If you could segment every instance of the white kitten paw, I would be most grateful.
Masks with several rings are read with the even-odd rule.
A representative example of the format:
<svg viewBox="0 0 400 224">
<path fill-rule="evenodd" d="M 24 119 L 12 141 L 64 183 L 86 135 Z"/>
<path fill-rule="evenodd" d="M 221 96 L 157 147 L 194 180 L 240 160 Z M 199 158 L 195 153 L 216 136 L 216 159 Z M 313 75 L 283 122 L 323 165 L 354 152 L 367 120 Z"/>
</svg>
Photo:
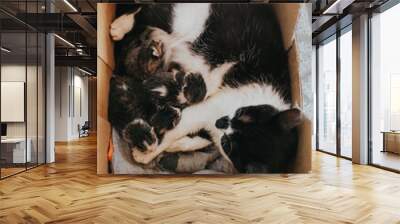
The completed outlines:
<svg viewBox="0 0 400 224">
<path fill-rule="evenodd" d="M 138 150 L 134 150 L 136 149 L 132 150 L 132 155 L 134 159 L 137 163 L 146 164 L 150 163 L 156 156 L 153 155 L 153 153 L 144 153 Z"/>
<path fill-rule="evenodd" d="M 144 146 L 145 144 L 146 149 L 146 153 L 151 153 L 155 151 L 156 151 L 158 144 L 158 140 L 155 141 L 155 142 L 149 145 L 147 142 L 143 142 Z M 154 129 L 152 129 L 152 133 L 155 137 Z"/>
<path fill-rule="evenodd" d="M 110 34 L 112 38 L 114 41 L 118 41 L 122 39 L 125 35 L 127 33 L 133 28 L 135 20 L 134 19 L 135 12 L 130 14 L 126 14 L 119 17 L 111 24 L 110 29 Z"/>
</svg>

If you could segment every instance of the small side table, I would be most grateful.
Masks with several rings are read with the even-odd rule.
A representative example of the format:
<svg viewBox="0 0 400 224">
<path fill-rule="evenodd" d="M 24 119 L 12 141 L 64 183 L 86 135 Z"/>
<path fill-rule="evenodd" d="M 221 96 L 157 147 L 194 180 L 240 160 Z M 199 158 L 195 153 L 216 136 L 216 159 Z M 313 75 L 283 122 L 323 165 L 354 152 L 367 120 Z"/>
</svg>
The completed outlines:
<svg viewBox="0 0 400 224">
<path fill-rule="evenodd" d="M 383 148 L 382 152 L 389 152 L 393 153 L 400 154 L 400 131 L 384 131 L 380 133 L 384 134 L 383 135 Z"/>
<path fill-rule="evenodd" d="M 21 163 L 31 162 L 32 153 L 31 152 L 31 147 L 32 143 L 30 138 L 24 139 L 26 138 L 7 138 L 1 140 L 2 150 L 2 156 L 6 163 L 20 164 Z M 25 145 L 27 141 L 27 146 L 25 151 Z"/>
</svg>

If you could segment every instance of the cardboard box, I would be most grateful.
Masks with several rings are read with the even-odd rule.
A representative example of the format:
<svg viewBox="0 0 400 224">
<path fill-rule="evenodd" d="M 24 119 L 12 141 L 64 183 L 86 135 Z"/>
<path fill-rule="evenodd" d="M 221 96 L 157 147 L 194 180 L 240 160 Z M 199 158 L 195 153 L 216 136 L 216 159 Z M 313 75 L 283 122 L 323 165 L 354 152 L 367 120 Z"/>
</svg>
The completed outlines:
<svg viewBox="0 0 400 224">
<path fill-rule="evenodd" d="M 303 108 L 302 84 L 299 71 L 299 58 L 297 44 L 294 34 L 296 26 L 298 22 L 300 8 L 301 4 L 287 3 L 283 3 L 279 4 L 273 4 L 276 13 L 280 24 L 285 48 L 290 49 L 288 53 L 289 59 L 289 67 L 291 75 L 292 91 L 292 102 L 298 104 L 300 108 Z M 312 124 L 310 118 L 306 117 L 302 125 L 298 128 L 299 132 L 299 138 L 298 153 L 295 168 L 295 173 L 303 173 L 311 171 L 311 163 L 312 157 L 311 153 L 312 149 Z"/>
<path fill-rule="evenodd" d="M 114 63 L 113 42 L 110 37 L 109 32 L 109 28 L 115 16 L 115 4 L 103 3 L 101 4 L 97 4 L 97 27 L 98 31 L 97 38 L 97 89 L 97 161 L 97 174 L 108 174 L 108 163 L 107 154 L 109 147 L 111 136 L 111 126 L 108 120 L 108 106 L 109 84 L 115 64 Z"/>
<path fill-rule="evenodd" d="M 97 85 L 98 93 L 98 100 L 97 105 L 98 115 L 97 144 L 98 155 L 97 156 L 97 170 L 98 174 L 108 174 L 108 162 L 107 155 L 111 138 L 111 126 L 107 119 L 109 86 L 109 81 L 114 67 L 113 48 L 113 44 L 109 35 L 109 28 L 115 16 L 115 4 L 105 3 L 97 4 L 98 10 L 97 25 L 98 23 L 98 61 L 97 65 L 98 81 Z M 294 3 L 284 4 L 272 4 L 275 10 L 280 23 L 284 41 L 285 48 L 289 49 L 289 64 L 291 73 L 292 87 L 292 96 L 293 102 L 303 109 L 303 99 L 301 89 L 301 81 L 299 71 L 298 51 L 294 35 L 294 31 L 298 21 L 299 11 L 301 5 Z M 303 124 L 298 128 L 299 134 L 298 156 L 295 165 L 295 173 L 305 173 L 311 171 L 311 131 L 312 125 L 310 119 L 306 118 Z"/>
</svg>

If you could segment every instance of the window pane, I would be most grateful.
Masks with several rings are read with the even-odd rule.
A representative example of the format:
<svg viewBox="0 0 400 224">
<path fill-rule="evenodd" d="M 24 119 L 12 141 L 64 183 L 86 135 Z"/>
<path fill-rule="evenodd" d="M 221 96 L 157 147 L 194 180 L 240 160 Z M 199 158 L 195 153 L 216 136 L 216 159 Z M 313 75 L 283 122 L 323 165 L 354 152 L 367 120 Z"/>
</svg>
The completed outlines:
<svg viewBox="0 0 400 224">
<path fill-rule="evenodd" d="M 31 157 L 27 164 L 28 168 L 33 167 L 37 165 L 37 118 L 38 114 L 37 113 L 37 75 L 38 71 L 37 64 L 38 59 L 37 54 L 37 33 L 33 32 L 27 32 L 27 50 L 28 55 L 27 68 L 27 79 L 26 81 L 27 97 L 26 101 L 27 105 L 26 109 L 27 115 L 27 140 L 31 151 L 30 156 Z"/>
<path fill-rule="evenodd" d="M 340 109 L 341 131 L 341 155 L 347 157 L 352 158 L 352 34 L 351 30 L 340 37 L 340 62 L 341 66 L 340 81 Z"/>
<path fill-rule="evenodd" d="M 45 36 L 43 33 L 39 33 L 38 38 L 39 38 L 38 43 L 38 81 L 38 137 L 38 164 L 42 164 L 45 163 L 45 86 L 45 59 L 46 55 L 45 50 Z"/>
<path fill-rule="evenodd" d="M 1 122 L 5 130 L 2 134 L 1 147 L 1 169 L 2 178 L 25 170 L 26 163 L 31 161 L 30 141 L 26 141 L 26 131 L 25 106 L 26 76 L 27 72 L 26 61 L 26 32 L 8 33 L 1 33 L 1 47 L 8 50 L 1 50 L 1 115 Z"/>
<path fill-rule="evenodd" d="M 397 27 L 400 20 L 400 5 L 397 5 L 392 8 L 380 14 L 375 15 L 372 19 L 372 53 L 371 102 L 371 112 L 372 156 L 372 163 L 398 170 L 400 170 L 400 107 L 399 103 L 400 89 L 400 64 L 398 58 L 398 52 L 400 52 L 400 30 L 393 27 Z"/>
<path fill-rule="evenodd" d="M 317 67 L 316 56 L 317 52 L 316 51 L 316 46 L 313 45 L 312 50 L 312 79 L 313 97 L 313 101 L 315 102 L 313 105 L 313 121 L 312 142 L 312 147 L 314 151 L 316 148 L 316 136 L 317 124 L 316 120 L 317 118 L 316 114 L 317 110 L 316 105 L 317 100 L 316 83 L 316 71 Z"/>
<path fill-rule="evenodd" d="M 318 90 L 319 91 L 318 98 L 318 141 L 318 148 L 321 150 L 333 153 L 336 153 L 336 41 L 335 39 L 319 47 L 319 63 Z"/>
</svg>

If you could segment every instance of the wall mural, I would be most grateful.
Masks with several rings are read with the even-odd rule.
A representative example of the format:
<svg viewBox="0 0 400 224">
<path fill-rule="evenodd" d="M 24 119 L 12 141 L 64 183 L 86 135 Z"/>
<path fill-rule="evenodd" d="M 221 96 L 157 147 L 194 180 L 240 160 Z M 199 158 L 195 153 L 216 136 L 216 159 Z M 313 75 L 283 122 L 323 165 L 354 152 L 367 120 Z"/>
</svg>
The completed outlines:
<svg viewBox="0 0 400 224">
<path fill-rule="evenodd" d="M 111 80 L 105 83 L 109 90 L 108 99 L 104 99 L 107 114 L 106 118 L 111 126 L 109 141 L 101 140 L 106 143 L 107 156 L 109 172 L 116 174 L 223 174 L 248 173 L 282 173 L 307 172 L 310 168 L 311 132 L 307 124 L 309 120 L 302 108 L 301 82 L 299 77 L 312 74 L 300 74 L 299 58 L 308 57 L 301 48 L 307 46 L 296 43 L 295 29 L 299 27 L 311 27 L 311 20 L 303 24 L 298 19 L 301 10 L 311 13 L 306 4 L 237 4 L 179 3 L 173 4 L 130 4 L 112 5 L 115 12 L 109 26 L 99 30 L 109 36 L 109 42 L 113 42 L 113 67 Z M 111 12 L 99 10 L 100 20 L 111 16 L 101 14 Z M 98 71 L 100 77 L 107 72 L 99 66 Z M 99 132 L 105 132 L 99 124 Z"/>
</svg>

